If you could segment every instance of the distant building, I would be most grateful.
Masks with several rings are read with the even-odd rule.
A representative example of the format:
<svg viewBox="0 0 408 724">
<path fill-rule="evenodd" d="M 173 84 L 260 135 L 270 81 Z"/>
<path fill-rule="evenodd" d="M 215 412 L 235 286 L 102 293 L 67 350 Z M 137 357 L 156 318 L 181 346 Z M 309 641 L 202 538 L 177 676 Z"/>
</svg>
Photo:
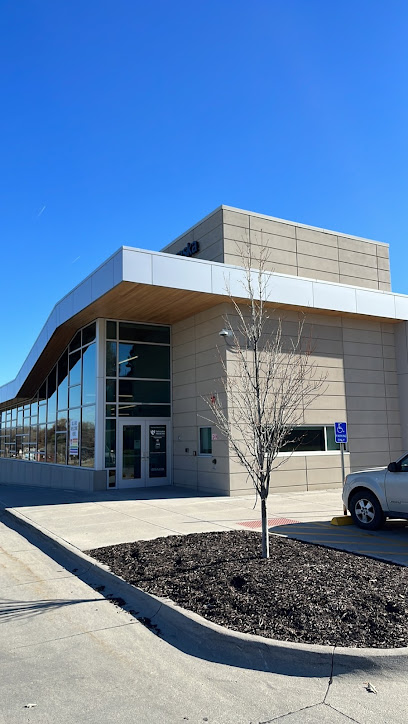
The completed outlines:
<svg viewBox="0 0 408 724">
<path fill-rule="evenodd" d="M 225 290 L 227 277 L 233 294 L 242 297 L 240 259 L 236 242 L 250 241 L 255 262 L 261 247 L 268 247 L 273 279 L 271 305 L 290 324 L 302 310 L 311 324 L 316 361 L 327 373 L 327 389 L 304 414 L 302 442 L 289 461 L 273 475 L 272 490 L 300 491 L 341 485 L 340 453 L 334 441 L 333 422 L 348 421 L 350 447 L 346 455 L 347 469 L 385 465 L 408 449 L 407 401 L 408 397 L 408 296 L 391 293 L 388 245 L 249 212 L 222 206 L 159 252 L 122 247 L 55 306 L 15 380 L 0 388 L 0 482 L 88 490 L 174 484 L 213 494 L 238 495 L 251 491 L 245 472 L 231 457 L 222 435 L 204 419 L 209 413 L 202 396 L 219 393 L 222 370 L 219 354 L 226 355 L 227 346 L 219 335 L 231 303 Z"/>
</svg>

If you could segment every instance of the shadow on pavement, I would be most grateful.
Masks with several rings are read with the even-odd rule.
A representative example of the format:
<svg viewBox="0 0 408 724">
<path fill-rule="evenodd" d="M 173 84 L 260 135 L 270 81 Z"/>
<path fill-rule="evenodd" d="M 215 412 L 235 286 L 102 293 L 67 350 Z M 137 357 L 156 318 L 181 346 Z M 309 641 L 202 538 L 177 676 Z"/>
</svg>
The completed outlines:
<svg viewBox="0 0 408 724">
<path fill-rule="evenodd" d="M 66 600 L 62 599 L 50 600 L 28 601 L 22 601 L 6 599 L 0 599 L 0 624 L 16 619 L 27 619 L 47 612 L 53 610 L 82 603 L 86 603 L 101 600 L 98 598 L 90 598 L 88 599 Z"/>
<path fill-rule="evenodd" d="M 129 500 L 150 500 L 219 497 L 220 496 L 201 493 L 194 489 L 183 488 L 170 485 L 131 489 L 114 489 L 90 492 L 29 486 L 0 484 L 0 507 L 8 508 L 33 507 L 47 505 L 60 505 L 80 503 Z"/>
</svg>

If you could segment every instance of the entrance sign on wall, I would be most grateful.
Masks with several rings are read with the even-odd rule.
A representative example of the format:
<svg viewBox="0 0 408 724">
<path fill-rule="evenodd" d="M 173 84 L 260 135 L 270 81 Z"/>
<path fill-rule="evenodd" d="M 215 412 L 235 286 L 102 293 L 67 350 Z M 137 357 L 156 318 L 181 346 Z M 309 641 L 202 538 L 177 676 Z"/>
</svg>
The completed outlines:
<svg viewBox="0 0 408 724">
<path fill-rule="evenodd" d="M 79 456 L 79 450 L 78 427 L 78 420 L 70 420 L 69 435 L 69 456 Z"/>
<path fill-rule="evenodd" d="M 335 440 L 336 443 L 341 443 L 345 444 L 348 442 L 347 427 L 347 422 L 334 422 Z"/>
</svg>

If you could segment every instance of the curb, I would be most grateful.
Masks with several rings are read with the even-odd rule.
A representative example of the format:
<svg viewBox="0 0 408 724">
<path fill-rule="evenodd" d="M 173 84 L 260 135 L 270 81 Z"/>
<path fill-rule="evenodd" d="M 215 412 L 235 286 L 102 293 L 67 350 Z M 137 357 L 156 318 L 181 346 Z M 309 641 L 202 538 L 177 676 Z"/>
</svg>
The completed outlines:
<svg viewBox="0 0 408 724">
<path fill-rule="evenodd" d="M 126 582 L 107 567 L 43 527 L 35 524 L 22 513 L 12 509 L 0 508 L 0 519 L 36 545 L 40 544 L 42 550 L 76 576 L 94 588 L 103 586 L 107 590 L 102 594 L 113 600 L 120 598 L 120 605 L 170 644 L 193 656 L 203 657 L 221 663 L 293 675 L 294 670 L 304 670 L 304 675 L 310 677 L 323 675 L 320 669 L 329 667 L 329 672 L 333 672 L 334 660 L 337 665 L 355 669 L 399 669 L 402 664 L 408 664 L 408 648 L 383 649 L 365 648 L 351 648 L 281 641 L 227 629 L 177 605 L 173 601 L 150 594 Z"/>
</svg>

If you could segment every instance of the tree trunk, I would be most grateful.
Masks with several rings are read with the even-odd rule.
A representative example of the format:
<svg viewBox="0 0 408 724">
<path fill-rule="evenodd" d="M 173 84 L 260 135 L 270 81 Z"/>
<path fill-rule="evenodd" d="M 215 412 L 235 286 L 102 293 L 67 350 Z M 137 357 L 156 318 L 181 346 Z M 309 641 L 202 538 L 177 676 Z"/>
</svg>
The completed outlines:
<svg viewBox="0 0 408 724">
<path fill-rule="evenodd" d="M 269 558 L 269 535 L 268 528 L 267 505 L 267 498 L 261 500 L 261 510 L 262 532 L 262 558 Z"/>
</svg>

